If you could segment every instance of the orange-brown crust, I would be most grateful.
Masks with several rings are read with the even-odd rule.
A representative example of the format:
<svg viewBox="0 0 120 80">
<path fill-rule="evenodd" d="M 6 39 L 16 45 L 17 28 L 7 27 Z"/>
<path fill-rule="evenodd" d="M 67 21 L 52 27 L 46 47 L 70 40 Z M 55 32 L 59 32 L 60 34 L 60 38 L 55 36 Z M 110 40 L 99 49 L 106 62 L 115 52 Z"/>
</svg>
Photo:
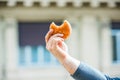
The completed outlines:
<svg viewBox="0 0 120 80">
<path fill-rule="evenodd" d="M 53 29 L 53 35 L 58 33 L 63 34 L 63 38 L 66 39 L 69 37 L 72 31 L 71 26 L 67 20 L 65 20 L 62 25 L 58 26 L 56 24 L 52 23 L 50 25 L 50 29 Z"/>
</svg>

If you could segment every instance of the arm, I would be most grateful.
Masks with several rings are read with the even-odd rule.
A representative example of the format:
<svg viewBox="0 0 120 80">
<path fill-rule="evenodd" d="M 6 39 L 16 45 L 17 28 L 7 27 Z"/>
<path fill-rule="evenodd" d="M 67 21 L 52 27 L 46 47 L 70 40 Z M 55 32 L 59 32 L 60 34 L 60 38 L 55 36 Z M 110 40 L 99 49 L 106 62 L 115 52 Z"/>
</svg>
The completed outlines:
<svg viewBox="0 0 120 80">
<path fill-rule="evenodd" d="M 86 64 L 77 60 L 69 55 L 67 50 L 67 46 L 64 42 L 63 38 L 60 37 L 64 36 L 62 34 L 58 34 L 52 35 L 52 30 L 50 30 L 47 34 L 45 38 L 46 42 L 46 47 L 58 60 L 65 68 L 71 75 L 74 79 L 79 80 L 114 80 L 108 77 L 103 75 L 102 73 Z"/>
<path fill-rule="evenodd" d="M 94 68 L 82 62 L 81 63 L 76 71 L 72 76 L 74 79 L 79 80 L 112 80 L 110 79 L 106 79 L 106 77 L 100 72 Z"/>
<path fill-rule="evenodd" d="M 71 57 L 68 53 L 66 44 L 65 44 L 63 39 L 61 37 L 64 35 L 60 34 L 56 34 L 52 36 L 52 30 L 50 30 L 46 35 L 45 39 L 46 43 L 46 47 L 58 60 L 65 68 L 71 75 L 73 75 L 77 69 L 80 63 L 81 62 Z"/>
</svg>

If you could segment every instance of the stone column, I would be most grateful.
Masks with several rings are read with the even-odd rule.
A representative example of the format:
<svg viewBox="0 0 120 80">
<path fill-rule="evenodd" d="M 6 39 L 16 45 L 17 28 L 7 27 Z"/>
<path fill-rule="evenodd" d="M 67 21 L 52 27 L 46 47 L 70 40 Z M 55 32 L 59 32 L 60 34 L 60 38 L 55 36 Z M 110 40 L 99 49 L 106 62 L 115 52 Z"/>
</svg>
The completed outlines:
<svg viewBox="0 0 120 80">
<path fill-rule="evenodd" d="M 65 41 L 68 47 L 68 51 L 70 51 L 68 53 L 73 57 L 79 60 L 80 58 L 80 50 L 79 45 L 80 47 L 79 42 L 79 19 L 76 17 L 67 17 L 66 21 L 67 19 L 70 23 L 72 28 L 72 32 L 69 38 Z M 66 79 L 65 77 L 65 80 L 72 80 L 74 79 L 70 77 L 70 74 L 66 73 L 66 70 L 65 72 L 66 74 L 65 75 Z"/>
<path fill-rule="evenodd" d="M 72 28 L 72 32 L 70 36 L 66 41 L 66 42 L 68 46 L 69 51 L 68 49 L 70 55 L 75 58 L 79 60 L 80 60 L 80 53 L 81 55 L 80 50 L 80 45 L 79 41 L 80 43 L 79 34 L 79 26 L 80 22 L 78 18 L 76 17 L 68 17 L 67 19 L 70 23 Z M 73 77 L 72 79 L 68 73 L 66 73 L 67 75 L 66 76 L 66 80 L 73 80 Z"/>
<path fill-rule="evenodd" d="M 99 36 L 98 38 L 99 34 L 97 33 L 99 33 L 98 29 L 99 31 L 98 24 L 96 16 L 83 16 L 81 19 L 81 29 L 80 27 L 81 31 L 80 33 L 81 37 L 81 41 L 80 39 L 81 47 L 81 55 L 82 61 L 84 61 L 96 68 L 99 68 Z"/>
<path fill-rule="evenodd" d="M 80 24 L 79 18 L 78 20 L 75 16 L 75 18 L 69 18 L 68 20 L 70 23 L 72 28 L 72 32 L 70 36 L 67 41 L 67 43 L 69 50 L 70 55 L 74 57 L 75 58 L 80 59 L 80 45 L 79 40 L 80 42 L 79 35 L 79 22 Z"/>
<path fill-rule="evenodd" d="M 110 20 L 108 18 L 104 17 L 102 18 L 101 19 L 101 52 L 102 58 L 101 56 L 102 60 L 101 58 L 102 63 L 101 61 L 103 69 L 103 70 L 107 70 L 108 68 L 109 67 L 110 67 L 112 60 L 112 38 L 111 31 L 112 33 L 110 25 Z"/>
<path fill-rule="evenodd" d="M 18 42 L 16 41 L 18 41 L 17 37 L 18 39 L 17 25 L 17 23 L 15 19 L 13 18 L 6 18 L 6 22 L 5 37 L 5 42 L 6 56 L 6 62 L 7 76 L 8 79 L 12 79 L 16 77 L 17 77 L 17 73 L 16 73 L 18 62 Z"/>
<path fill-rule="evenodd" d="M 5 80 L 5 52 L 4 49 L 5 51 L 4 46 L 4 29 L 5 25 L 4 20 L 0 19 L 0 80 Z"/>
</svg>

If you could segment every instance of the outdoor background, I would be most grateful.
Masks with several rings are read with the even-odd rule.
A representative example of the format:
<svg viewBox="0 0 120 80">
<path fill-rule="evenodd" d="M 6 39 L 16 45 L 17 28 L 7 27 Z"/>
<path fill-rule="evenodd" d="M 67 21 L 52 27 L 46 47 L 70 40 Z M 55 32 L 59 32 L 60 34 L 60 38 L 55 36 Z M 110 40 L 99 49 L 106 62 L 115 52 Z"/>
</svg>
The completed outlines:
<svg viewBox="0 0 120 80">
<path fill-rule="evenodd" d="M 45 45 L 45 41 L 44 39 L 45 35 L 49 29 L 49 26 L 51 22 L 55 22 L 57 25 L 61 25 L 64 20 L 68 20 L 70 23 L 72 27 L 72 33 L 69 38 L 66 42 L 69 48 L 69 54 L 79 60 L 85 62 L 99 70 L 103 73 L 112 77 L 116 77 L 114 76 L 120 77 L 120 0 L 0 0 L 0 80 L 73 80 L 70 76 L 70 75 L 58 61 L 46 50 Z"/>
</svg>

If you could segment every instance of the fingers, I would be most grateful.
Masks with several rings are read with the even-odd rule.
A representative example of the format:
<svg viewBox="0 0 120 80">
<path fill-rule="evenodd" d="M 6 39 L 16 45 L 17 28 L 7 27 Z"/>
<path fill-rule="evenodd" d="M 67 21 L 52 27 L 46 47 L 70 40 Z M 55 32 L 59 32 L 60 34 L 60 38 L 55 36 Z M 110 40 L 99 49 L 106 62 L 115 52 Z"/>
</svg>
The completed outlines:
<svg viewBox="0 0 120 80">
<path fill-rule="evenodd" d="M 55 50 L 56 46 L 58 46 L 58 44 L 57 43 L 61 41 L 61 42 L 65 40 L 61 37 L 63 37 L 63 34 L 58 34 L 60 33 L 56 34 L 53 35 L 53 30 L 51 28 L 46 35 L 45 38 L 46 44 L 46 48 L 50 51 Z"/>
<path fill-rule="evenodd" d="M 49 38 L 52 36 L 53 30 L 51 28 L 46 35 L 45 37 L 45 41 L 48 42 Z"/>
<path fill-rule="evenodd" d="M 59 37 L 55 38 L 54 37 L 52 48 L 54 48 L 58 46 L 62 46 L 62 43 L 63 39 Z"/>
<path fill-rule="evenodd" d="M 57 44 L 63 41 L 63 38 L 58 37 L 54 37 L 52 36 L 47 43 L 47 44 L 46 48 L 51 51 L 54 50 L 56 50 L 56 47 L 60 44 Z"/>
<path fill-rule="evenodd" d="M 63 35 L 64 34 L 56 34 L 51 37 L 52 38 L 59 38 L 64 41 L 63 37 L 62 39 Z"/>
<path fill-rule="evenodd" d="M 46 35 L 45 38 L 46 44 L 50 38 L 50 37 L 54 38 L 55 37 L 63 37 L 63 34 L 58 34 L 60 33 L 53 35 L 53 30 L 51 28 Z M 64 39 L 63 38 L 63 40 L 64 40 Z"/>
</svg>

